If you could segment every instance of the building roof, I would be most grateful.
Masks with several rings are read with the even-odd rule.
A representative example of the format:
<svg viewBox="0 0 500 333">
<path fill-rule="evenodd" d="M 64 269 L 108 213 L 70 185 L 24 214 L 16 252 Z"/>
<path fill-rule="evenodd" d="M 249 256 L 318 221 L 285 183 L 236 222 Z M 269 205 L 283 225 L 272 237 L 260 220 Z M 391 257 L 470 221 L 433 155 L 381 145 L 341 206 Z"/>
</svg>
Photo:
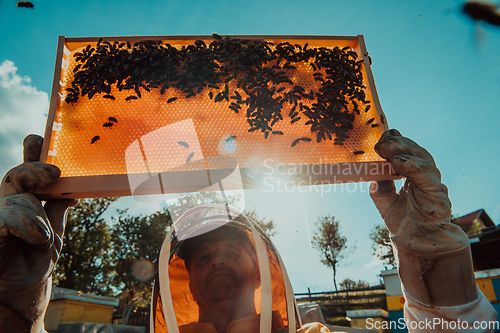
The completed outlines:
<svg viewBox="0 0 500 333">
<path fill-rule="evenodd" d="M 452 220 L 456 225 L 466 226 L 470 224 L 475 220 L 477 219 L 480 220 L 483 224 L 485 229 L 486 228 L 491 227 L 495 226 L 495 225 L 491 219 L 484 210 L 485 209 L 480 209 L 476 211 Z"/>
</svg>

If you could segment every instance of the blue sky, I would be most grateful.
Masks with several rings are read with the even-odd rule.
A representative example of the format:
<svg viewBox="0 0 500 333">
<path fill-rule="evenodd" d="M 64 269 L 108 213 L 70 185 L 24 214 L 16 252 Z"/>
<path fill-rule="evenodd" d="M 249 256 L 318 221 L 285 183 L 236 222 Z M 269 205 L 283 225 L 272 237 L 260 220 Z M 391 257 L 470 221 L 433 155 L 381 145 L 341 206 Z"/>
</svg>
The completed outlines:
<svg viewBox="0 0 500 333">
<path fill-rule="evenodd" d="M 500 219 L 499 187 L 500 179 L 497 173 L 499 161 L 500 50 L 500 29 L 483 24 L 478 27 L 460 13 L 461 1 L 313 1 L 171 1 L 88 1 L 79 3 L 70 1 L 34 1 L 35 9 L 17 8 L 14 0 L 0 0 L 0 155 L 0 174 L 22 161 L 21 142 L 27 133 L 43 134 L 52 84 L 58 35 L 70 37 L 179 35 L 210 35 L 215 32 L 221 35 L 363 35 L 373 61 L 372 69 L 381 103 L 390 125 L 428 149 L 433 155 L 443 175 L 443 182 L 448 186 L 454 214 L 463 215 L 483 207 L 497 225 Z M 372 257 L 371 243 L 368 237 L 369 229 L 382 221 L 366 190 L 369 184 L 363 183 L 353 190 L 345 186 L 332 187 L 329 193 L 320 193 L 313 187 L 305 192 L 271 193 L 255 190 L 245 193 L 247 207 L 256 207 L 259 214 L 273 219 L 278 225 L 279 234 L 274 240 L 283 257 L 296 292 L 305 292 L 308 286 L 317 291 L 332 289 L 331 270 L 319 264 L 319 255 L 309 247 L 309 236 L 319 215 L 332 214 L 341 222 L 341 230 L 352 245 L 356 240 L 357 250 L 350 258 L 348 266 L 339 268 L 337 279 L 352 278 L 374 282 L 383 265 Z M 130 206 L 133 213 L 147 213 L 155 208 L 122 199 L 120 204 Z"/>
</svg>

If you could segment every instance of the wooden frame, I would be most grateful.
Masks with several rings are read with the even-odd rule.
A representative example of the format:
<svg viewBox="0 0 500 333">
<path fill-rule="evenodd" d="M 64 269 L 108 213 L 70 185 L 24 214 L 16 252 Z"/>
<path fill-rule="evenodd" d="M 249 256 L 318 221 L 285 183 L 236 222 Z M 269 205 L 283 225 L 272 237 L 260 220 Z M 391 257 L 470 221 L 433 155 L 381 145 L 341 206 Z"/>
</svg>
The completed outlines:
<svg viewBox="0 0 500 333">
<path fill-rule="evenodd" d="M 36 194 L 44 198 L 75 198 L 172 193 L 181 193 L 206 190 L 209 186 L 221 181 L 235 169 L 233 168 L 214 170 L 185 170 L 181 169 L 163 170 L 159 172 L 142 175 L 151 179 L 157 177 L 161 185 L 160 190 L 155 181 L 147 182 L 131 193 L 128 174 L 116 174 L 81 176 L 64 176 L 52 186 L 35 190 Z M 394 179 L 389 164 L 378 157 L 372 160 L 340 161 L 336 163 L 323 163 L 307 164 L 297 160 L 293 165 L 286 163 L 272 167 L 285 170 L 286 177 L 281 177 L 282 172 L 273 172 L 272 177 L 281 178 L 299 186 L 304 185 L 325 184 L 359 181 Z M 51 143 L 53 139 L 56 110 L 61 107 L 61 93 L 63 89 L 61 78 L 63 67 L 67 65 L 64 57 L 79 47 L 97 43 L 100 38 L 68 38 L 61 36 L 59 37 L 50 107 L 45 132 L 45 138 L 41 156 L 41 162 L 47 162 Z M 338 36 L 229 36 L 234 39 L 241 39 L 283 41 L 294 43 L 321 41 L 323 46 L 347 45 L 352 47 L 363 60 L 365 64 L 370 64 L 363 37 L 359 35 L 354 37 Z M 262 175 L 271 173 L 271 167 L 262 165 L 258 167 L 238 166 L 241 177 L 241 183 L 224 183 L 225 189 L 237 189 L 263 187 Z M 104 37 L 101 41 L 128 41 L 133 42 L 151 40 L 182 44 L 189 44 L 196 40 L 212 40 L 211 36 L 135 36 L 133 37 Z M 378 98 L 370 66 L 364 66 L 366 86 L 380 124 L 377 133 L 381 134 L 388 126 Z M 311 171 L 313 166 L 326 171 L 318 175 Z M 172 180 L 167 184 L 161 181 L 162 178 Z M 178 180 L 186 180 L 183 185 Z"/>
</svg>

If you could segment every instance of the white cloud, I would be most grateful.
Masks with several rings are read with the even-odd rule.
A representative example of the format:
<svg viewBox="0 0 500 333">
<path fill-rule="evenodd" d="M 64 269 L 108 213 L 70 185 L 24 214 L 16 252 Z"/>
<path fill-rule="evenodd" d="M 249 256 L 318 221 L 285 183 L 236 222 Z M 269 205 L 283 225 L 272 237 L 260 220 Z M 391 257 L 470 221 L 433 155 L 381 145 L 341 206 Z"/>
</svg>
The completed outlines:
<svg viewBox="0 0 500 333">
<path fill-rule="evenodd" d="M 372 259 L 369 263 L 364 264 L 364 268 L 366 269 L 378 267 L 382 268 L 384 267 L 384 263 L 377 257 L 374 255 L 373 254 Z"/>
<path fill-rule="evenodd" d="M 43 137 L 49 102 L 48 94 L 32 86 L 30 78 L 26 76 L 22 77 L 16 74 L 18 68 L 15 66 L 13 61 L 5 60 L 0 65 L 0 178 L 12 167 L 22 162 L 22 142 L 25 136 L 32 133 L 42 135 Z"/>
</svg>

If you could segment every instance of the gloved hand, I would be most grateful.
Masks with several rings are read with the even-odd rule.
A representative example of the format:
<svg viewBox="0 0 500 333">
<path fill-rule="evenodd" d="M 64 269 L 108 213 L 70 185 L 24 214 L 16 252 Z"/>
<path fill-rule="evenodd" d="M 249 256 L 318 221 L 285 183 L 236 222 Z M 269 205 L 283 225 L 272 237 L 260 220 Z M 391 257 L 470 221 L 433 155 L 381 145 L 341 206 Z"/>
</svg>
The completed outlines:
<svg viewBox="0 0 500 333">
<path fill-rule="evenodd" d="M 65 222 L 64 217 L 68 207 L 76 204 L 77 200 L 55 200 L 49 201 L 42 207 L 41 202 L 33 195 L 28 193 L 31 188 L 48 186 L 56 181 L 60 175 L 60 170 L 55 166 L 38 162 L 42 146 L 43 138 L 35 135 L 30 135 L 23 141 L 24 151 L 24 163 L 10 170 L 2 180 L 0 190 L 0 332 L 41 332 L 43 328 L 43 320 L 46 308 L 50 299 L 51 285 L 51 273 L 58 259 L 61 248 Z"/>
<path fill-rule="evenodd" d="M 478 297 L 468 236 L 456 225 L 450 223 L 451 204 L 449 200 L 447 187 L 441 183 L 441 175 L 432 157 L 428 152 L 413 141 L 404 137 L 396 130 L 391 130 L 384 133 L 375 147 L 375 151 L 383 158 L 390 162 L 395 173 L 406 177 L 406 183 L 398 194 L 393 181 L 372 182 L 370 189 L 371 196 L 390 232 L 397 261 L 399 273 L 406 293 L 423 304 L 439 307 L 463 305 L 475 301 Z"/>
</svg>

